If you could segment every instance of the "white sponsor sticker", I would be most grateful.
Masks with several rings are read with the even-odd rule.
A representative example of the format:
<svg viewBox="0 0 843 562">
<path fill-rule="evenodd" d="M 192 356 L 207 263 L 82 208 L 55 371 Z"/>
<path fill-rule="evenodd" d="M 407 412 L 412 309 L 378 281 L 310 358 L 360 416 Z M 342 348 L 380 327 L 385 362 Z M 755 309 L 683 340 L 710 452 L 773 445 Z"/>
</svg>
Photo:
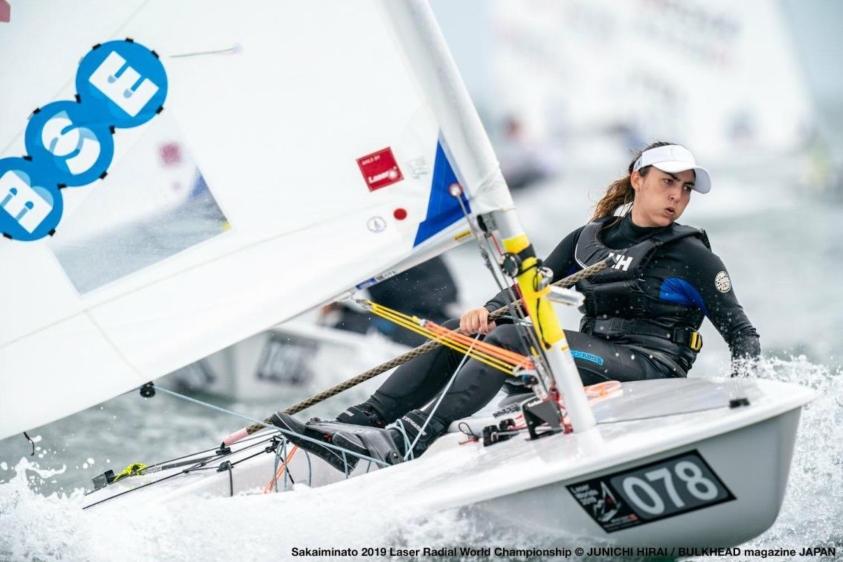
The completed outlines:
<svg viewBox="0 0 843 562">
<path fill-rule="evenodd" d="M 367 227 L 370 231 L 374 233 L 378 233 L 382 232 L 387 228 L 387 224 L 383 217 L 379 216 L 375 216 L 370 218 L 367 222 Z"/>
<path fill-rule="evenodd" d="M 731 289 L 731 282 L 729 277 L 726 271 L 721 271 L 716 276 L 714 282 L 717 289 L 722 293 L 728 293 Z"/>
</svg>

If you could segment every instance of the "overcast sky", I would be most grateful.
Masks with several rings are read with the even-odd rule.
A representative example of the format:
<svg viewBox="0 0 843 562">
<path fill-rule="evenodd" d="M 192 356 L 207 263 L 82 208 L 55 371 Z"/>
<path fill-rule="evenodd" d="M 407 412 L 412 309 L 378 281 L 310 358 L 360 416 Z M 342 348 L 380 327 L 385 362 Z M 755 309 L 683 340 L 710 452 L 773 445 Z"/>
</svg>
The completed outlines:
<svg viewBox="0 0 843 562">
<path fill-rule="evenodd" d="M 780 4 L 794 40 L 794 46 L 813 98 L 827 107 L 834 104 L 843 107 L 843 0 L 770 0 Z M 492 39 L 491 26 L 491 3 L 484 0 L 431 0 L 431 4 L 465 80 L 476 102 L 483 107 L 495 103 L 489 98 L 493 94 L 489 59 Z"/>
</svg>

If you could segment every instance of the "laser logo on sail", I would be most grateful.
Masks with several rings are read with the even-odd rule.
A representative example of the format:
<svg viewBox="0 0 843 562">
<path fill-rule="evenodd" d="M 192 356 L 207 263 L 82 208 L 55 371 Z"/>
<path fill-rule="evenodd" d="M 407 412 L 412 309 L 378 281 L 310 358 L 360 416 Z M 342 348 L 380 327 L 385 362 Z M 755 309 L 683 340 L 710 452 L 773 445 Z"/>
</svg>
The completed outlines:
<svg viewBox="0 0 843 562">
<path fill-rule="evenodd" d="M 403 175 L 398 165 L 391 148 L 388 147 L 357 159 L 358 166 L 370 191 L 374 191 L 393 184 L 403 180 Z"/>
<path fill-rule="evenodd" d="M 95 46 L 80 62 L 76 76 L 77 99 L 52 102 L 34 111 L 26 128 L 24 140 L 28 156 L 21 158 L 0 158 L 0 232 L 7 238 L 24 241 L 38 240 L 54 232 L 63 214 L 61 188 L 84 186 L 105 177 L 114 155 L 114 134 L 116 129 L 137 127 L 151 120 L 163 107 L 168 83 L 165 70 L 156 53 L 129 38 Z"/>
</svg>

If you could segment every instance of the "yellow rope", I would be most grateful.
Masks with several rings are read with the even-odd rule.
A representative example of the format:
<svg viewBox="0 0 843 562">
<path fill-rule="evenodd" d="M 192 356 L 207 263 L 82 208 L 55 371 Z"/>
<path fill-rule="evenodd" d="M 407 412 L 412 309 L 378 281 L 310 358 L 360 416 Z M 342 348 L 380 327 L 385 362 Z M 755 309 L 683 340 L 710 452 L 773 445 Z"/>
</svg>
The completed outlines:
<svg viewBox="0 0 843 562">
<path fill-rule="evenodd" d="M 481 350 L 451 339 L 445 335 L 436 334 L 422 325 L 422 321 L 418 317 L 411 316 L 370 301 L 365 301 L 372 313 L 433 341 L 459 352 L 513 377 L 514 371 L 518 365 L 508 360 L 496 357 Z"/>
<path fill-rule="evenodd" d="M 467 344 L 452 340 L 442 335 L 436 334 L 420 325 L 419 319 L 402 314 L 372 302 L 373 306 L 373 313 L 436 342 L 469 356 L 481 362 L 510 375 L 513 375 L 514 364 L 490 355 L 478 349 L 471 349 Z"/>
</svg>

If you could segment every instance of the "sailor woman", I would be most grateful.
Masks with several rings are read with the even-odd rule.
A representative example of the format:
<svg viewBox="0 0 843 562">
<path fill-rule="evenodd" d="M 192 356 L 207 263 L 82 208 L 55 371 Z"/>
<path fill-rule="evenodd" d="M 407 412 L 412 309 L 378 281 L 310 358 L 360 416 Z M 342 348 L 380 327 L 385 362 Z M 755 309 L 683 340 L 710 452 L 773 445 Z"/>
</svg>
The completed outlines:
<svg viewBox="0 0 843 562">
<path fill-rule="evenodd" d="M 610 380 L 626 381 L 686 376 L 703 344 L 698 329 L 707 316 L 729 345 L 734 366 L 742 359 L 754 359 L 760 355 L 759 336 L 739 304 L 723 261 L 712 252 L 705 231 L 676 223 L 689 203 L 692 191 L 707 193 L 712 188 L 708 171 L 698 165 L 690 151 L 681 145 L 657 142 L 644 149 L 629 165 L 627 175 L 611 184 L 597 205 L 591 222 L 567 235 L 543 263 L 553 271 L 555 281 L 609 257 L 615 265 L 579 283 L 576 287 L 585 297 L 580 330 L 565 333 L 584 385 Z M 438 396 L 464 357 L 443 346 L 400 367 L 368 400 L 341 413 L 335 422 L 312 420 L 306 424 L 284 414 L 276 414 L 274 421 L 279 427 L 393 463 L 421 454 L 456 420 L 470 416 L 491 400 L 505 383 L 506 375 L 473 359 L 466 362 L 440 401 Z M 471 334 L 482 334 L 486 342 L 521 353 L 525 352 L 514 323 L 489 323 L 489 312 L 507 304 L 506 290 L 490 300 L 483 308 L 471 309 L 445 326 Z M 291 435 L 291 441 L 321 457 L 340 470 L 351 470 L 357 458 Z"/>
</svg>

